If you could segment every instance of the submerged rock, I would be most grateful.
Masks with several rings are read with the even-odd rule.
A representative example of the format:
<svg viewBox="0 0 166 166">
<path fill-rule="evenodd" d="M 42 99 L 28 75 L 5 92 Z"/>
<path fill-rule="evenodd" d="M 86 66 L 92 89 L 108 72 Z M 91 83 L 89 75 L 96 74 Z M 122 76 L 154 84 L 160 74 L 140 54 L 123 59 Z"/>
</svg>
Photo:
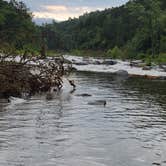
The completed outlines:
<svg viewBox="0 0 166 166">
<path fill-rule="evenodd" d="M 93 62 L 94 65 L 98 65 L 103 64 L 101 62 L 96 60 L 96 61 Z"/>
<path fill-rule="evenodd" d="M 97 100 L 93 102 L 90 102 L 87 104 L 92 105 L 101 105 L 106 106 L 107 103 L 106 100 Z"/>
<path fill-rule="evenodd" d="M 151 70 L 153 68 L 150 66 L 145 66 L 141 69 L 146 70 Z"/>
<path fill-rule="evenodd" d="M 165 73 L 166 71 L 166 65 L 162 64 L 158 66 L 160 67 L 159 68 L 163 70 Z"/>
<path fill-rule="evenodd" d="M 107 65 L 113 65 L 117 64 L 117 62 L 112 60 L 106 60 L 100 64 Z"/>
<path fill-rule="evenodd" d="M 84 93 L 82 94 L 78 94 L 75 96 L 87 97 L 91 97 L 93 95 L 85 93 Z"/>
<path fill-rule="evenodd" d="M 146 63 L 145 63 L 141 60 L 134 60 L 136 61 L 131 61 L 130 64 L 131 67 L 142 67 L 146 65 Z"/>
<path fill-rule="evenodd" d="M 88 63 L 84 62 L 77 62 L 73 64 L 77 65 L 81 65 L 79 66 L 88 65 Z"/>
<path fill-rule="evenodd" d="M 64 63 L 68 64 L 72 64 L 72 61 L 69 60 L 64 58 Z"/>
<path fill-rule="evenodd" d="M 114 73 L 120 76 L 128 76 L 129 75 L 127 71 L 125 70 L 119 70 L 116 72 Z"/>
<path fill-rule="evenodd" d="M 9 97 L 8 101 L 12 104 L 19 104 L 24 102 L 27 101 L 21 98 L 13 97 Z"/>
<path fill-rule="evenodd" d="M 54 98 L 54 94 L 52 93 L 47 93 L 46 96 L 47 101 L 48 100 L 52 100 Z"/>
<path fill-rule="evenodd" d="M 75 72 L 73 71 L 77 71 L 78 70 L 74 67 L 72 67 L 71 70 L 71 71 Z"/>
</svg>

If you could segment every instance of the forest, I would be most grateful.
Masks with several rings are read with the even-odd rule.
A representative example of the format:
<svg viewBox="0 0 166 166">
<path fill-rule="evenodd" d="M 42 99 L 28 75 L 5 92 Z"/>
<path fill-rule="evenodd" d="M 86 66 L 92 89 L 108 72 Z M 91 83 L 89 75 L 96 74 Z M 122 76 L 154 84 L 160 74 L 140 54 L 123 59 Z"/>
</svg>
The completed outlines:
<svg viewBox="0 0 166 166">
<path fill-rule="evenodd" d="M 41 51 L 41 48 L 45 43 L 47 50 L 72 52 L 78 56 L 81 52 L 96 51 L 103 52 L 104 55 L 114 58 L 120 58 L 124 59 L 129 58 L 134 59 L 151 58 L 158 59 L 165 62 L 166 58 L 166 0 L 131 0 L 127 3 L 119 7 L 109 8 L 102 11 L 97 11 L 86 13 L 78 18 L 69 18 L 67 21 L 59 22 L 54 21 L 50 24 L 44 24 L 41 26 L 36 25 L 32 20 L 33 15 L 23 2 L 19 2 L 15 0 L 8 1 L 0 0 L 0 49 L 3 50 L 7 49 L 19 51 L 30 51 L 33 53 Z"/>
</svg>

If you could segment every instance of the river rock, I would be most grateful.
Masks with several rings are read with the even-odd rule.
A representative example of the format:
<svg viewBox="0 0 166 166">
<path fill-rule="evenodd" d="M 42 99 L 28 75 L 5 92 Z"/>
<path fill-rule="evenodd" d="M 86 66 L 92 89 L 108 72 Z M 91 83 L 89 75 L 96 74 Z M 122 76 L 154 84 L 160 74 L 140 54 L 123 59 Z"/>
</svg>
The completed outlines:
<svg viewBox="0 0 166 166">
<path fill-rule="evenodd" d="M 72 61 L 68 60 L 69 59 L 64 59 L 64 63 L 68 64 L 72 64 Z"/>
<path fill-rule="evenodd" d="M 146 70 L 151 70 L 153 68 L 150 66 L 145 66 L 141 69 Z"/>
<path fill-rule="evenodd" d="M 86 65 L 88 65 L 88 63 L 84 62 L 76 62 L 73 64 L 81 66 Z"/>
<path fill-rule="evenodd" d="M 90 102 L 87 104 L 92 105 L 101 105 L 106 106 L 107 103 L 106 100 L 97 100 L 93 102 Z"/>
<path fill-rule="evenodd" d="M 141 60 L 134 60 L 136 61 L 131 61 L 130 64 L 131 67 L 141 67 L 146 66 L 146 63 Z"/>
<path fill-rule="evenodd" d="M 99 61 L 94 61 L 93 64 L 98 65 L 103 64 Z"/>
<path fill-rule="evenodd" d="M 78 70 L 74 67 L 72 67 L 71 70 L 72 71 L 74 72 Z"/>
<path fill-rule="evenodd" d="M 104 61 L 100 64 L 107 65 L 113 65 L 117 64 L 117 62 L 112 60 L 106 60 Z"/>
<path fill-rule="evenodd" d="M 123 70 L 119 70 L 116 72 L 114 73 L 120 76 L 128 76 L 129 75 L 127 71 Z"/>
<path fill-rule="evenodd" d="M 165 72 L 166 72 L 166 65 L 162 64 L 160 64 L 159 67 L 161 69 Z"/>
<path fill-rule="evenodd" d="M 75 96 L 87 97 L 93 96 L 90 94 L 84 93 L 82 94 L 78 94 Z"/>
</svg>

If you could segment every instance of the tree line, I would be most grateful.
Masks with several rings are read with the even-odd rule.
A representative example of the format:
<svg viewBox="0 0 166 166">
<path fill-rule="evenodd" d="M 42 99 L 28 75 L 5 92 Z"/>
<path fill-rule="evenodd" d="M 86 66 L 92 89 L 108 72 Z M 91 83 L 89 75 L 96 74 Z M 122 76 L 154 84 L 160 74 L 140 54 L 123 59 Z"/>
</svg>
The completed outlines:
<svg viewBox="0 0 166 166">
<path fill-rule="evenodd" d="M 23 2 L 18 2 L 15 0 L 8 1 L 0 0 L 0 48 L 4 45 L 9 45 L 18 50 L 30 50 L 45 51 L 46 46 L 48 50 L 59 50 L 63 51 L 80 50 L 86 50 L 103 51 L 106 55 L 111 56 L 125 58 L 142 58 L 146 56 L 154 57 L 161 56 L 165 56 L 166 50 L 166 0 L 131 0 L 125 4 L 119 7 L 104 9 L 106 10 L 86 13 L 78 18 L 69 19 L 65 21 L 58 23 L 54 21 L 50 24 L 45 24 L 39 27 L 32 22 L 32 14 Z"/>
</svg>

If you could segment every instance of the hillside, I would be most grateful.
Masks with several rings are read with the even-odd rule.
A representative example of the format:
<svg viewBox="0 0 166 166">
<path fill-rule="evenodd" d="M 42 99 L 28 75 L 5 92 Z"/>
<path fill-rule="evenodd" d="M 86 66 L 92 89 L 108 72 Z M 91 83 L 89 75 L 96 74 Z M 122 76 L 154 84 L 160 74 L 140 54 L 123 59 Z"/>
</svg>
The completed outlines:
<svg viewBox="0 0 166 166">
<path fill-rule="evenodd" d="M 58 23 L 54 21 L 53 23 L 40 26 L 35 25 L 32 20 L 32 14 L 23 2 L 19 2 L 15 0 L 8 1 L 0 0 L 0 50 L 11 49 L 34 52 L 40 52 L 42 49 L 45 50 L 47 45 L 48 50 L 74 51 L 78 53 L 80 50 L 97 51 L 103 52 L 105 54 L 114 58 L 136 58 L 138 59 L 148 57 L 160 57 L 160 61 L 166 61 L 166 0 L 131 0 L 127 3 L 119 7 L 106 9 L 103 11 L 97 11 L 89 13 L 86 13 L 78 18 L 70 19 L 66 21 Z"/>
<path fill-rule="evenodd" d="M 108 52 L 114 48 L 115 50 L 120 48 L 127 56 L 143 56 L 146 54 L 155 56 L 166 52 L 166 10 L 165 12 L 166 4 L 166 0 L 133 0 L 122 6 L 110 9 L 106 9 L 103 11 L 98 11 L 87 13 L 80 17 L 59 23 L 54 22 L 51 24 L 47 24 L 43 27 L 47 35 L 48 48 L 54 50 L 58 49 L 67 50 L 79 49 L 84 50 L 102 50 Z"/>
</svg>

